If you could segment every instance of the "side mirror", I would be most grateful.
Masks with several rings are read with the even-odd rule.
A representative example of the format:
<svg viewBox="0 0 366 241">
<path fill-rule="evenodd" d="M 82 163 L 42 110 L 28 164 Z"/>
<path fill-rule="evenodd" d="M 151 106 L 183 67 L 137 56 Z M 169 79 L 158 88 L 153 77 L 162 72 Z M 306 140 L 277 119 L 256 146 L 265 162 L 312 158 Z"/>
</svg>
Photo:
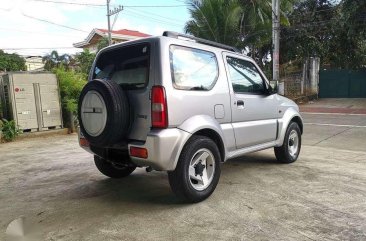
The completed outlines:
<svg viewBox="0 0 366 241">
<path fill-rule="evenodd" d="M 269 80 L 268 93 L 270 95 L 278 93 L 278 88 L 277 81 L 272 81 L 274 80 L 270 81 Z"/>
</svg>

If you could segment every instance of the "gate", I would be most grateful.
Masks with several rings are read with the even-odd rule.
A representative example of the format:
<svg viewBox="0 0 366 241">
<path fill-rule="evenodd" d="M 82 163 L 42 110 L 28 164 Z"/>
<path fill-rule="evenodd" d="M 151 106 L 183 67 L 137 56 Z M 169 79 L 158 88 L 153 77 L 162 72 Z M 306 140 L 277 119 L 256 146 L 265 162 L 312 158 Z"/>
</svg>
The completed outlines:
<svg viewBox="0 0 366 241">
<path fill-rule="evenodd" d="M 366 98 L 366 71 L 364 70 L 355 71 L 345 70 L 321 70 L 319 73 L 319 97 L 322 98 Z"/>
</svg>

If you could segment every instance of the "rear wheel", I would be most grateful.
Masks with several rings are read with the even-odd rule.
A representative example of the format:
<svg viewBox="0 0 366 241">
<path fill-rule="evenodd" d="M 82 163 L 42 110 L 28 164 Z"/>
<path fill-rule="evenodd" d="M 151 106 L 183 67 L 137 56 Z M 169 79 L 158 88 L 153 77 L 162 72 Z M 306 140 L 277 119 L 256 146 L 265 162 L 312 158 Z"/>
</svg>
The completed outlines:
<svg viewBox="0 0 366 241">
<path fill-rule="evenodd" d="M 109 177 L 114 178 L 122 178 L 127 176 L 131 174 L 136 168 L 136 166 L 118 164 L 110 162 L 100 157 L 95 155 L 94 158 L 95 164 L 99 171 L 103 174 Z"/>
<path fill-rule="evenodd" d="M 301 147 L 301 132 L 299 126 L 296 122 L 291 122 L 288 127 L 286 131 L 285 138 L 282 146 L 274 148 L 275 154 L 276 157 L 279 162 L 286 163 L 291 163 L 296 161 L 299 155 Z"/>
<path fill-rule="evenodd" d="M 204 200 L 212 194 L 218 183 L 221 171 L 220 166 L 221 160 L 218 148 L 214 141 L 204 136 L 193 136 L 184 147 L 179 158 L 176 169 L 172 172 L 168 172 L 170 186 L 175 194 L 187 201 L 192 202 L 198 202 Z"/>
</svg>

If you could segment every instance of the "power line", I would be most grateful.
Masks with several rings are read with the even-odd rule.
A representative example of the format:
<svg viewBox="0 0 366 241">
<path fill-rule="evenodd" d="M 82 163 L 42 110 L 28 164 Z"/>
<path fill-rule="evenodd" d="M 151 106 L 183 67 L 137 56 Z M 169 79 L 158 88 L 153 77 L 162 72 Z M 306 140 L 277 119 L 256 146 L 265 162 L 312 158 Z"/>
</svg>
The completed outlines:
<svg viewBox="0 0 366 241">
<path fill-rule="evenodd" d="M 171 8 L 182 7 L 186 7 L 190 5 L 185 4 L 183 5 L 138 5 L 134 6 L 128 5 L 124 5 L 124 7 L 138 8 L 141 7 L 146 8 L 144 7 L 149 8 Z"/>
<path fill-rule="evenodd" d="M 40 34 L 49 35 L 52 33 L 34 31 L 23 30 L 21 29 L 5 28 L 0 27 L 0 32 L 1 30 L 6 31 L 10 31 L 19 32 L 35 34 Z M 66 36 L 70 37 L 74 37 L 76 35 L 70 35 L 57 33 L 53 33 L 51 34 L 53 35 Z"/>
<path fill-rule="evenodd" d="M 149 21 L 153 21 L 169 25 L 181 27 L 184 25 L 175 23 L 167 21 L 166 21 L 156 18 L 142 14 L 133 10 L 129 9 L 130 10 L 124 10 L 126 11 L 125 14 L 128 15 L 135 17 L 137 17 L 143 20 Z"/>
<path fill-rule="evenodd" d="M 334 6 L 336 7 L 333 7 L 325 9 L 313 10 L 309 9 L 305 12 L 302 13 L 312 13 L 317 12 L 330 11 L 337 10 L 338 6 Z M 298 11 L 300 10 L 298 9 L 294 9 Z"/>
<path fill-rule="evenodd" d="M 6 8 L 8 9 L 2 8 L 0 8 L 0 10 L 5 11 L 9 11 L 14 7 L 10 8 Z"/>
<path fill-rule="evenodd" d="M 181 21 L 177 19 L 164 16 L 150 12 L 139 9 L 138 11 L 147 15 L 151 15 L 164 19 L 168 19 L 166 20 L 177 22 L 177 23 Z"/>
<path fill-rule="evenodd" d="M 61 1 L 45 0 L 30 0 L 33 1 L 49 3 L 64 4 L 74 5 L 85 6 L 100 7 L 104 7 L 107 5 L 105 4 L 94 4 L 83 2 L 85 3 L 81 2 L 69 2 Z"/>
<path fill-rule="evenodd" d="M 89 31 L 87 31 L 83 30 L 68 26 L 56 23 L 53 22 L 48 20 L 42 19 L 27 15 L 23 13 L 21 14 L 24 16 L 38 21 L 47 23 L 61 27 L 73 30 L 82 32 L 89 33 Z"/>
<path fill-rule="evenodd" d="M 87 6 L 100 7 L 104 7 L 107 5 L 105 4 L 94 4 L 83 2 L 82 3 L 78 2 L 57 1 L 52 0 L 30 0 L 33 1 L 44 2 L 48 3 L 65 4 L 76 5 Z M 140 8 L 140 7 L 149 8 L 170 8 L 188 6 L 187 4 L 181 4 L 179 5 L 125 5 L 122 7 Z"/>
<path fill-rule="evenodd" d="M 28 47 L 12 48 L 2 48 L 0 47 L 1 50 L 31 50 L 38 49 L 36 50 L 40 49 L 38 50 L 47 49 L 45 50 L 50 49 L 77 49 L 74 47 Z"/>
</svg>

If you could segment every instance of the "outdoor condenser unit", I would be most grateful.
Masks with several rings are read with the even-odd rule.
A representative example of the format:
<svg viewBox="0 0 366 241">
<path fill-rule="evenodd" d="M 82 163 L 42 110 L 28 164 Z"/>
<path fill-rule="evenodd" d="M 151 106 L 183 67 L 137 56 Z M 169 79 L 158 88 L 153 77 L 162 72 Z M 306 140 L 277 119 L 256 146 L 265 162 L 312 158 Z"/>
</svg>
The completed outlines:
<svg viewBox="0 0 366 241">
<path fill-rule="evenodd" d="M 59 90 L 57 78 L 54 74 L 46 72 L 36 72 L 32 73 L 28 72 L 9 72 L 0 76 L 0 98 L 3 107 L 4 117 L 9 120 L 14 119 L 21 130 L 26 131 L 39 131 L 51 129 L 62 128 L 62 115 L 61 110 Z"/>
</svg>

